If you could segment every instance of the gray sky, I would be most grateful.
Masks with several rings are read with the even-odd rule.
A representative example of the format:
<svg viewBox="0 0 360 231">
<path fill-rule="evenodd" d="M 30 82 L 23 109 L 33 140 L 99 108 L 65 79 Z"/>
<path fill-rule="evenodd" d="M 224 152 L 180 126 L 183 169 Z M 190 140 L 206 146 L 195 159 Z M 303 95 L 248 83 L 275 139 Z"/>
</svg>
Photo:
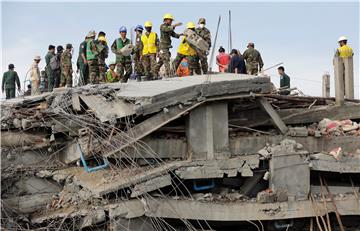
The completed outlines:
<svg viewBox="0 0 360 231">
<path fill-rule="evenodd" d="M 39 55 L 44 58 L 49 44 L 58 45 L 72 43 L 75 47 L 73 60 L 75 64 L 78 53 L 78 46 L 90 29 L 106 31 L 109 44 L 118 36 L 118 28 L 124 24 L 129 29 L 148 20 L 152 21 L 154 25 L 154 31 L 159 32 L 159 27 L 162 21 L 162 16 L 166 13 L 173 13 L 176 22 L 180 21 L 185 24 L 190 21 L 197 22 L 199 17 L 205 17 L 207 21 L 207 26 L 211 31 L 214 39 L 218 16 L 222 17 L 216 49 L 221 45 L 228 49 L 228 11 L 232 10 L 232 21 L 233 47 L 244 51 L 248 42 L 252 41 L 261 53 L 266 67 L 283 62 L 287 73 L 291 77 L 292 85 L 297 87 L 307 94 L 321 96 L 321 77 L 327 70 L 331 76 L 331 94 L 334 95 L 334 88 L 332 58 L 337 46 L 337 39 L 343 35 L 349 38 L 349 44 L 354 49 L 355 91 L 356 97 L 359 98 L 359 1 L 345 2 L 234 2 L 221 3 L 215 1 L 181 2 L 167 1 L 166 3 L 158 2 L 75 2 L 17 2 L 1 1 L 1 72 L 6 72 L 8 63 L 13 63 L 23 83 L 27 71 L 30 67 L 34 56 Z M 267 72 L 278 87 L 279 79 L 275 69 Z M 172 55 L 175 56 L 179 40 L 173 39 Z M 180 33 L 184 30 L 185 25 L 175 30 Z M 115 59 L 112 53 L 108 60 L 109 63 Z M 44 59 L 40 64 L 41 69 L 45 67 Z"/>
</svg>

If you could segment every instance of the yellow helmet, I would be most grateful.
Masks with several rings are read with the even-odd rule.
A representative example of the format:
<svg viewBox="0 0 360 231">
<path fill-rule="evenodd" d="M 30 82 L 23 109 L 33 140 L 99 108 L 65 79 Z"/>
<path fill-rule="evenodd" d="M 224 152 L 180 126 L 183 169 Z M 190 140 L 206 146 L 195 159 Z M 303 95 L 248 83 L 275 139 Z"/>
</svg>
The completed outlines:
<svg viewBox="0 0 360 231">
<path fill-rule="evenodd" d="M 192 22 L 188 22 L 187 25 L 187 29 L 194 29 L 195 28 L 195 24 Z"/>
<path fill-rule="evenodd" d="M 107 42 L 106 38 L 103 36 L 101 36 L 97 38 L 99 39 L 97 40 Z"/>
<path fill-rule="evenodd" d="M 163 19 L 169 19 L 174 20 L 173 15 L 168 13 L 164 15 Z"/>
<path fill-rule="evenodd" d="M 146 27 L 152 27 L 152 22 L 150 21 L 146 21 L 144 25 Z"/>
</svg>

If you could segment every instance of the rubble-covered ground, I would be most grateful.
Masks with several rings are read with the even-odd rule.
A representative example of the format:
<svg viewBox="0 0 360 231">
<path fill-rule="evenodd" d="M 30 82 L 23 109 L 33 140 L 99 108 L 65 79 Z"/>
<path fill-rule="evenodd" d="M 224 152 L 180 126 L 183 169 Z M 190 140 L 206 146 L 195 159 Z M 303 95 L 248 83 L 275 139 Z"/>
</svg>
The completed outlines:
<svg viewBox="0 0 360 231">
<path fill-rule="evenodd" d="M 108 84 L 69 89 L 57 89 L 52 93 L 9 100 L 1 104 L 1 180 L 2 216 L 1 225 L 4 230 L 231 230 L 356 230 L 360 225 L 360 125 L 360 100 L 347 100 L 344 106 L 335 106 L 334 98 L 277 95 L 268 77 L 224 74 L 125 84 Z"/>
</svg>

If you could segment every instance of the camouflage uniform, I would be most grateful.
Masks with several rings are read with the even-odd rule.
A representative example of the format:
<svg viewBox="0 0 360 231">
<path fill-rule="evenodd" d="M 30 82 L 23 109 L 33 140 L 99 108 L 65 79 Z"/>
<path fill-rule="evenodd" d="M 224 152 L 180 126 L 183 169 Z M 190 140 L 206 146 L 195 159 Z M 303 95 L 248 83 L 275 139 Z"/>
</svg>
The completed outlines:
<svg viewBox="0 0 360 231">
<path fill-rule="evenodd" d="M 201 70 L 199 64 L 199 58 L 197 55 L 196 49 L 191 46 L 186 40 L 186 38 L 183 38 L 182 42 L 180 43 L 176 58 L 174 59 L 173 64 L 173 65 L 176 71 L 184 58 L 187 58 L 188 62 L 189 75 L 193 75 L 195 73 L 194 72 L 199 75 L 201 74 Z"/>
<path fill-rule="evenodd" d="M 178 38 L 180 37 L 180 34 L 175 33 L 174 28 L 175 30 L 175 26 L 166 24 L 167 23 L 163 23 L 160 27 L 160 44 L 159 49 L 160 47 L 159 56 L 159 60 L 157 64 L 155 71 L 157 76 L 160 69 L 163 64 L 165 65 L 166 75 L 167 76 L 171 75 L 170 74 L 170 59 L 171 57 L 170 48 L 172 48 L 171 41 L 171 37 Z"/>
<path fill-rule="evenodd" d="M 263 61 L 259 52 L 260 51 L 258 51 L 252 47 L 250 47 L 243 53 L 243 57 L 246 61 L 246 69 L 248 74 L 251 75 L 256 75 L 263 66 Z"/>
<path fill-rule="evenodd" d="M 91 85 L 92 84 L 98 84 L 99 82 L 99 71 L 98 56 L 98 52 L 96 44 L 94 39 L 89 39 L 86 46 L 86 57 L 88 65 L 89 71 L 89 76 Z"/>
<path fill-rule="evenodd" d="M 141 38 L 142 34 L 136 34 L 136 41 L 135 45 L 133 58 L 134 62 L 135 65 L 134 65 L 137 78 L 138 81 L 141 80 L 141 76 L 142 76 L 144 71 L 143 68 L 141 61 L 142 49 L 142 45 Z"/>
<path fill-rule="evenodd" d="M 47 74 L 48 82 L 48 91 L 51 92 L 53 91 L 54 83 L 54 73 L 50 66 L 50 62 L 51 58 L 55 56 L 55 54 L 49 51 L 45 57 L 46 65 L 45 69 Z"/>
<path fill-rule="evenodd" d="M 106 71 L 106 65 L 105 60 L 108 56 L 109 50 L 107 43 L 103 41 L 98 41 L 96 42 L 97 46 L 97 49 L 99 53 L 98 56 L 99 74 L 99 81 L 104 81 L 105 83 Z"/>
<path fill-rule="evenodd" d="M 80 78 L 79 85 L 85 85 L 87 84 L 89 80 L 88 79 L 88 65 L 84 63 L 84 61 L 82 55 L 83 54 L 86 58 L 86 48 L 87 40 L 85 40 L 80 44 L 79 49 L 79 53 L 77 61 L 77 67 L 79 71 L 80 69 Z"/>
<path fill-rule="evenodd" d="M 66 85 L 69 87 L 72 87 L 72 73 L 73 73 L 71 60 L 72 58 L 72 56 L 69 50 L 65 50 L 61 55 L 60 63 L 61 69 L 61 75 L 60 82 L 60 86 L 63 87 Z"/>
<path fill-rule="evenodd" d="M 210 31 L 206 28 L 204 27 L 202 28 L 199 27 L 195 29 L 196 34 L 197 34 L 205 40 L 209 45 L 209 50 L 211 46 L 211 36 Z M 200 58 L 201 67 L 203 74 L 207 74 L 208 68 L 207 54 L 201 51 L 196 51 L 198 52 L 199 60 Z"/>
<path fill-rule="evenodd" d="M 149 53 L 148 54 L 142 55 L 142 63 L 144 70 L 144 74 L 147 78 L 147 80 L 151 80 L 153 77 L 154 79 L 156 78 L 158 74 L 156 70 L 157 66 L 156 59 L 156 53 L 153 54 Z M 156 36 L 155 42 L 156 46 L 156 50 L 158 50 L 159 46 L 159 40 L 157 35 L 155 32 Z M 146 33 L 142 36 L 149 36 L 150 32 L 144 32 Z M 143 46 L 142 44 L 142 48 L 143 50 Z"/>
<path fill-rule="evenodd" d="M 116 71 L 120 77 L 121 82 L 127 82 L 132 73 L 131 55 L 127 56 L 122 55 L 120 51 L 119 50 L 123 47 L 131 43 L 129 39 L 122 40 L 122 38 L 117 38 L 113 43 L 111 47 L 111 51 L 116 54 Z"/>
</svg>

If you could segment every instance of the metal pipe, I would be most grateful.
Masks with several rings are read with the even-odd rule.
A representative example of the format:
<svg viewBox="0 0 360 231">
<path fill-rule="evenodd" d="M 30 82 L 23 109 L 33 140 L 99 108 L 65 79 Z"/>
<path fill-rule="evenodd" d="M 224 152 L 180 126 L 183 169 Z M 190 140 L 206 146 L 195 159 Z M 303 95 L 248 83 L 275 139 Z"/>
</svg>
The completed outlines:
<svg viewBox="0 0 360 231">
<path fill-rule="evenodd" d="M 213 46 L 210 59 L 209 72 L 210 73 L 212 72 L 212 68 L 213 62 L 215 51 L 216 44 L 218 33 L 220 23 L 221 19 L 221 15 L 219 15 L 218 24 L 217 23 L 217 28 L 216 32 Z"/>
</svg>

